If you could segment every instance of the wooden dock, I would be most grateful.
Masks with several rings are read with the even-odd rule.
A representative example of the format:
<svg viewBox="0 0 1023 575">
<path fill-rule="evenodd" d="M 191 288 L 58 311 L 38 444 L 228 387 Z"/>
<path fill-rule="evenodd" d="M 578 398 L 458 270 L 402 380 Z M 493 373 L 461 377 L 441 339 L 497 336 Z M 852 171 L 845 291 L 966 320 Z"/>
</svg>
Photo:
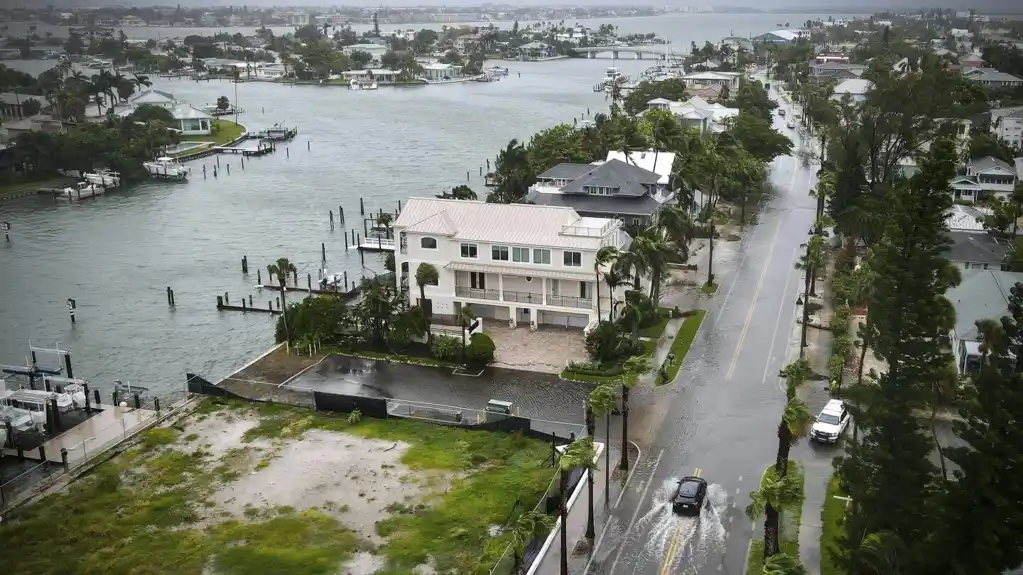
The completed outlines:
<svg viewBox="0 0 1023 575">
<path fill-rule="evenodd" d="M 219 311 L 235 311 L 270 314 L 273 315 L 282 313 L 280 309 L 275 309 L 273 305 L 273 301 L 268 301 L 268 308 L 255 307 L 254 305 L 247 305 L 244 296 L 241 300 L 242 305 L 233 305 L 225 302 L 224 296 L 217 295 L 216 309 Z"/>
<path fill-rule="evenodd" d="M 363 238 L 356 248 L 361 251 L 376 252 L 395 252 L 395 243 L 394 239 L 387 239 L 378 237 L 376 238 Z"/>
<path fill-rule="evenodd" d="M 154 418 L 158 412 L 146 409 L 105 405 L 97 409 L 101 410 L 88 419 L 54 438 L 47 440 L 43 445 L 47 460 L 53 463 L 61 463 L 61 449 L 67 449 L 69 464 L 73 465 L 84 459 L 104 446 L 125 438 L 127 434 L 141 424 Z M 24 451 L 24 457 L 28 459 L 39 460 L 38 450 Z M 16 450 L 3 448 L 4 455 L 16 456 Z"/>
<path fill-rule="evenodd" d="M 321 289 L 306 287 L 286 286 L 285 290 L 288 292 L 293 292 L 308 293 L 314 295 L 333 295 L 341 297 L 343 299 L 354 299 L 358 294 L 358 288 L 353 283 L 352 288 L 347 291 L 340 289 Z M 274 284 L 263 284 L 262 288 L 274 291 L 281 291 L 280 285 Z"/>
</svg>

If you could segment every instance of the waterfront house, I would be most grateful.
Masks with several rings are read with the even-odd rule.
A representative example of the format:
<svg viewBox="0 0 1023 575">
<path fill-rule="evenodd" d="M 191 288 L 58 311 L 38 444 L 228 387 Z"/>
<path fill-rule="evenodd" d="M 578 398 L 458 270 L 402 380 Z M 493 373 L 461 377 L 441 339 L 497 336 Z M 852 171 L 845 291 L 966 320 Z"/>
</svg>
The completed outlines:
<svg viewBox="0 0 1023 575">
<path fill-rule="evenodd" d="M 730 94 L 739 89 L 741 73 L 733 72 L 703 71 L 705 72 L 695 72 L 684 75 L 682 79 L 687 88 L 700 88 L 712 85 L 719 85 L 729 90 Z"/>
<path fill-rule="evenodd" d="M 38 114 L 28 117 L 11 120 L 0 125 L 0 143 L 6 143 L 13 142 L 21 134 L 30 132 L 57 133 L 61 131 L 62 127 L 61 122 L 46 114 Z"/>
<path fill-rule="evenodd" d="M 996 270 L 986 270 L 964 276 L 961 283 L 947 292 L 946 297 L 955 309 L 956 321 L 949 338 L 958 370 L 963 374 L 975 372 L 979 369 L 981 360 L 980 341 L 981 337 L 976 325 L 977 321 L 988 319 L 997 320 L 1008 313 L 1008 298 L 1011 288 L 1016 284 L 1023 281 L 1023 273 L 1019 273 Z"/>
<path fill-rule="evenodd" d="M 963 70 L 962 75 L 965 78 L 980 85 L 999 88 L 1005 88 L 1023 85 L 1023 80 L 1011 74 L 1001 72 L 993 68 L 971 68 Z"/>
<path fill-rule="evenodd" d="M 1023 106 L 1016 106 L 1014 107 L 991 109 L 990 114 L 989 130 L 992 134 L 1014 149 L 1019 149 L 1023 148 Z"/>
<path fill-rule="evenodd" d="M 816 81 L 829 80 L 842 80 L 859 78 L 866 70 L 866 65 L 860 64 L 854 64 L 846 62 L 832 62 L 813 62 L 808 65 L 810 74 Z"/>
<path fill-rule="evenodd" d="M 609 151 L 606 160 L 587 164 L 565 163 L 559 164 L 537 176 L 537 182 L 530 188 L 526 200 L 536 205 L 570 207 L 584 217 L 616 218 L 625 223 L 636 225 L 649 225 L 664 203 L 673 198 L 670 182 L 675 153 L 652 151 L 632 151 L 627 155 L 623 152 Z"/>
<path fill-rule="evenodd" d="M 174 118 L 176 124 L 171 127 L 177 130 L 184 136 L 204 136 L 211 135 L 212 131 L 213 117 L 207 112 L 197 109 L 185 102 L 176 99 L 172 94 L 158 90 L 148 89 L 131 97 L 128 101 L 116 104 L 113 108 L 105 107 L 99 110 L 93 104 L 87 107 L 87 119 L 94 121 L 101 121 L 111 114 L 122 117 L 132 114 L 139 106 L 146 105 L 158 106 L 167 109 Z"/>
<path fill-rule="evenodd" d="M 500 204 L 472 201 L 429 198 L 413 198 L 408 200 L 393 225 L 400 244 L 395 254 L 398 288 L 407 291 L 410 301 L 440 315 L 456 315 L 463 306 L 470 305 L 478 317 L 507 323 L 512 327 L 522 324 L 533 329 L 542 324 L 583 329 L 597 323 L 597 297 L 604 317 L 613 315 L 614 301 L 622 299 L 623 293 L 608 294 L 606 285 L 597 279 L 594 268 L 596 254 L 603 246 L 626 248 L 629 240 L 616 219 L 584 217 L 571 208 L 525 204 Z M 423 286 L 427 301 L 420 301 L 420 287 L 414 282 L 419 263 L 431 263 L 440 274 L 435 284 Z"/>
<path fill-rule="evenodd" d="M 752 38 L 755 43 L 768 44 L 792 44 L 805 34 L 800 30 L 773 30 Z"/>
<path fill-rule="evenodd" d="M 536 60 L 553 57 L 557 55 L 555 47 L 542 42 L 530 42 L 517 48 L 519 59 L 525 61 Z"/>
<path fill-rule="evenodd" d="M 736 108 L 729 108 L 719 103 L 711 103 L 697 96 L 695 96 L 684 102 L 676 102 L 660 98 L 647 102 L 647 110 L 655 109 L 668 110 L 674 113 L 686 128 L 696 129 L 700 132 L 720 133 L 727 130 L 727 120 L 738 115 L 740 111 Z"/>
<path fill-rule="evenodd" d="M 51 104 L 45 97 L 36 95 L 25 94 L 13 92 L 4 92 L 0 94 L 0 117 L 11 118 L 21 118 L 25 116 L 25 103 L 29 100 L 34 100 L 40 104 L 40 111 L 49 109 Z"/>
<path fill-rule="evenodd" d="M 967 164 L 965 174 L 954 177 L 950 183 L 955 200 L 969 202 L 979 202 L 993 195 L 1006 199 L 1012 194 L 1017 177 L 1015 167 L 997 158 L 988 156 L 982 158 L 972 159 Z"/>
<path fill-rule="evenodd" d="M 1004 240 L 994 237 L 985 226 L 985 220 L 993 211 L 989 208 L 956 204 L 947 212 L 945 220 L 948 230 L 947 235 L 951 243 L 944 256 L 959 269 L 964 276 L 983 270 L 1006 270 L 1008 266 L 1005 262 L 1010 248 L 1011 240 Z"/>
<path fill-rule="evenodd" d="M 423 70 L 421 77 L 428 81 L 440 81 L 456 79 L 462 77 L 462 66 L 453 64 L 432 62 L 434 63 L 426 63 L 421 65 Z"/>
<path fill-rule="evenodd" d="M 725 89 L 724 87 L 718 84 L 708 86 L 687 88 L 686 93 L 692 97 L 698 97 L 709 103 L 719 102 L 724 99 L 721 95 Z"/>
<path fill-rule="evenodd" d="M 866 95 L 873 86 L 872 82 L 865 79 L 858 78 L 845 80 L 835 86 L 831 99 L 837 101 L 842 101 L 847 96 L 853 104 L 859 104 L 866 100 Z"/>
<path fill-rule="evenodd" d="M 176 124 L 174 127 L 184 136 L 207 136 L 212 134 L 213 117 L 207 112 L 195 108 L 189 104 L 183 102 L 179 102 L 169 108 Z"/>
</svg>

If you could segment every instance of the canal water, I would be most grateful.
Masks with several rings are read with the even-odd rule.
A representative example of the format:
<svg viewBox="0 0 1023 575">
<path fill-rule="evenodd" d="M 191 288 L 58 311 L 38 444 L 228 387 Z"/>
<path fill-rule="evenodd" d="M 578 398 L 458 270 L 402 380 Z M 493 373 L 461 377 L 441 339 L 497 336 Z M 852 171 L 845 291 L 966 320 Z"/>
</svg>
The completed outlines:
<svg viewBox="0 0 1023 575">
<path fill-rule="evenodd" d="M 115 378 L 160 391 L 182 388 L 186 371 L 199 372 L 215 382 L 272 344 L 272 318 L 267 315 L 216 311 L 215 296 L 229 293 L 232 303 L 251 294 L 255 305 L 265 306 L 274 295 L 254 288 L 257 270 L 280 257 L 287 257 L 298 266 L 300 278 L 319 275 L 321 242 L 326 245 L 327 269 L 332 273 L 346 272 L 351 280 L 383 271 L 383 257 L 367 254 L 364 268 L 355 249 L 345 253 L 343 233 L 364 228 L 358 212 L 361 197 L 367 211 L 392 210 L 409 197 L 432 195 L 466 182 L 482 196 L 486 192 L 479 171 L 513 138 L 524 140 L 546 127 L 608 109 L 605 96 L 591 91 L 610 63 L 606 60 L 564 60 L 544 63 L 497 62 L 512 69 L 509 76 L 496 83 L 471 83 L 356 92 L 345 88 L 248 83 L 236 85 L 229 82 L 156 79 L 154 87 L 199 107 L 225 95 L 244 109 L 238 120 L 251 131 L 282 123 L 299 128 L 299 136 L 273 155 L 246 160 L 244 171 L 239 157 L 221 156 L 217 179 L 211 175 L 217 156 L 191 162 L 192 175 L 187 183 L 148 183 L 72 204 L 34 196 L 0 202 L 0 220 L 12 223 L 11 241 L 0 248 L 0 363 L 25 363 L 29 340 L 38 345 L 59 344 L 72 350 L 76 374 L 107 390 Z M 627 74 L 639 75 L 652 61 L 620 60 L 615 64 Z M 328 212 L 344 207 L 347 226 L 330 230 Z M 72 326 L 63 302 L 69 297 L 77 300 L 77 323 Z M 165 288 L 174 289 L 176 307 L 167 306 Z M 248 255 L 250 275 L 241 274 L 240 259 Z M 772 16 L 762 16 L 757 27 L 773 28 Z M 811 16 L 792 16 L 787 19 L 800 23 Z M 756 32 L 749 22 L 741 34 Z M 637 20 L 621 20 L 621 29 Z"/>
</svg>

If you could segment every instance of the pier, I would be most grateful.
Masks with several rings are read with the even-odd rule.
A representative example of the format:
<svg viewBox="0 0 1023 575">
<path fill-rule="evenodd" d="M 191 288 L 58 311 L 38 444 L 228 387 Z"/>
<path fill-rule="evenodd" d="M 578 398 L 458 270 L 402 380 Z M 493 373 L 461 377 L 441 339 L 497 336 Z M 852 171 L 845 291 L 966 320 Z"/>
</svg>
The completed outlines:
<svg viewBox="0 0 1023 575">
<path fill-rule="evenodd" d="M 395 252 L 395 240 L 391 238 L 378 237 L 374 238 L 363 238 L 356 248 L 361 251 L 374 252 Z"/>
</svg>

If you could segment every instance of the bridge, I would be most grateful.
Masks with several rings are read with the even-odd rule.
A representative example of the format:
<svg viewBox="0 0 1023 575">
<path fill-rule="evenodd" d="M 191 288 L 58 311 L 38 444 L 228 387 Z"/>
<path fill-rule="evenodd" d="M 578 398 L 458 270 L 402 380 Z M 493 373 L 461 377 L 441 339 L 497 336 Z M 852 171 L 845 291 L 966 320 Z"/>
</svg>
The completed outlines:
<svg viewBox="0 0 1023 575">
<path fill-rule="evenodd" d="M 663 60 L 669 57 L 674 58 L 681 58 L 683 54 L 678 54 L 671 50 L 670 46 L 660 45 L 642 45 L 638 46 L 609 46 L 577 47 L 572 49 L 579 54 L 585 53 L 589 59 L 597 58 L 598 54 L 605 54 L 611 52 L 613 59 L 619 59 L 621 53 L 629 53 L 633 54 L 635 59 L 644 59 L 644 56 L 651 56 L 655 59 Z"/>
</svg>

